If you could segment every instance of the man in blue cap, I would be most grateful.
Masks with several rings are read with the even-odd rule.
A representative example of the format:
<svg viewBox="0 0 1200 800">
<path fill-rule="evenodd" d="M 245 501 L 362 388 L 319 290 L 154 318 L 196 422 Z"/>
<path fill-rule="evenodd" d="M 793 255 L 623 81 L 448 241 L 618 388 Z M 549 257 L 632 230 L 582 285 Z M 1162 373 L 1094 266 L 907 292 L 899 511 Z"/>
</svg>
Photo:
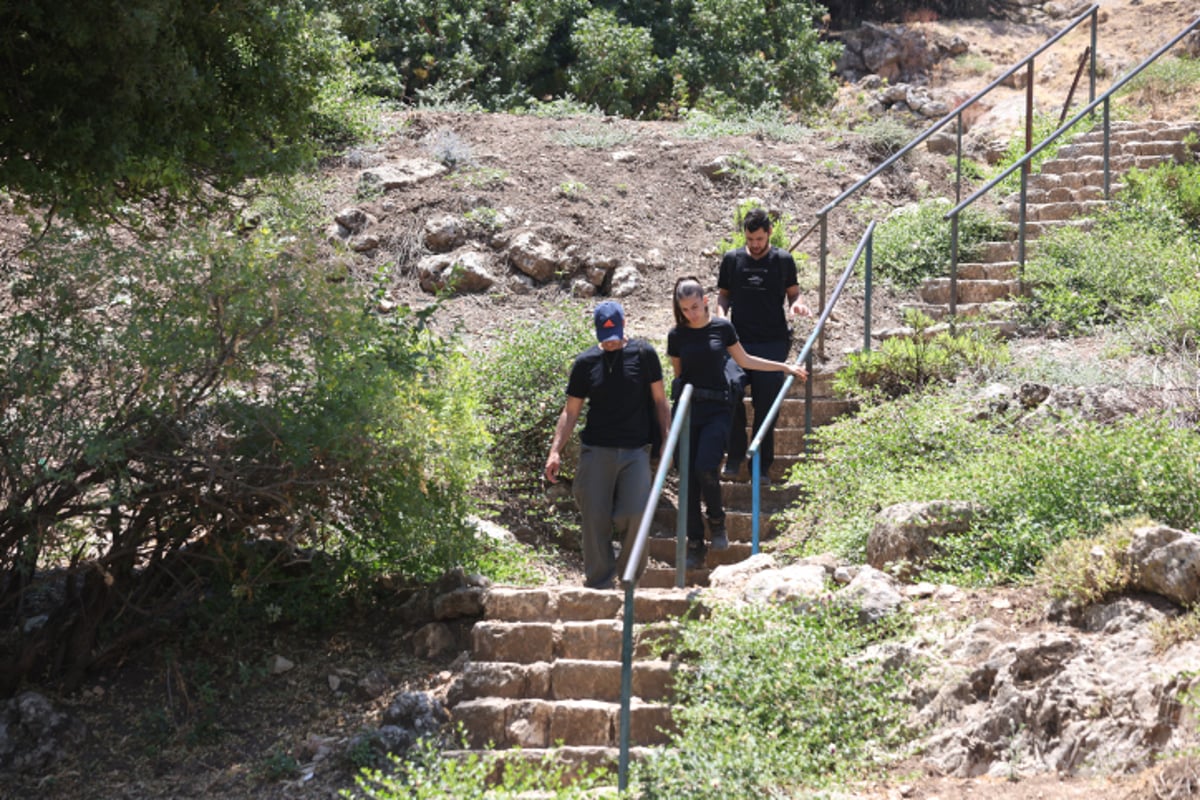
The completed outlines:
<svg viewBox="0 0 1200 800">
<path fill-rule="evenodd" d="M 670 427 L 670 413 L 664 387 L 661 363 L 655 349 L 645 341 L 629 341 L 625 334 L 625 316 L 620 302 L 606 301 L 599 303 L 593 313 L 598 344 L 575 357 L 568 382 L 566 403 L 557 423 L 544 471 L 547 481 L 557 483 L 563 450 L 586 403 L 588 411 L 580 437 L 582 448 L 572 491 L 582 515 L 582 544 L 586 587 L 600 589 L 615 588 L 617 576 L 622 572 L 639 527 L 651 487 L 650 446 L 656 435 L 661 442 Z M 622 538 L 621 558 L 615 556 L 612 544 L 614 531 Z M 644 556 L 638 572 L 646 565 Z"/>
</svg>

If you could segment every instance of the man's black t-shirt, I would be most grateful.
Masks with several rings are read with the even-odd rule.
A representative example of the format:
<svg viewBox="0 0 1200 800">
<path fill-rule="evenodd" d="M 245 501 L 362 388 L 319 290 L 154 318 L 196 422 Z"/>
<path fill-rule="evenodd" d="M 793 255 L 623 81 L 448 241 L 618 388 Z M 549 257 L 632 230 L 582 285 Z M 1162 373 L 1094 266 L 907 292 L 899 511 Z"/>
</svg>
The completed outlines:
<svg viewBox="0 0 1200 800">
<path fill-rule="evenodd" d="M 788 288 L 798 284 L 795 260 L 787 251 L 771 246 L 762 259 L 752 259 L 744 247 L 727 252 L 723 257 L 719 268 L 718 288 L 729 292 L 731 319 L 742 342 L 765 342 L 791 339 L 784 306 Z"/>
<path fill-rule="evenodd" d="M 667 351 L 669 357 L 678 357 L 681 361 L 681 371 L 679 377 L 684 385 L 691 383 L 698 388 L 724 392 L 727 385 L 725 371 L 728 347 L 738 342 L 738 336 L 732 324 L 726 319 L 713 317 L 703 328 L 692 328 L 678 325 L 668 332 Z"/>
<path fill-rule="evenodd" d="M 653 347 L 644 342 L 630 341 L 623 349 L 605 353 L 597 344 L 575 358 L 568 382 L 567 395 L 587 400 L 586 422 L 580 436 L 582 444 L 592 446 L 634 448 L 649 444 L 651 440 L 648 385 L 663 379 L 661 364 Z"/>
</svg>

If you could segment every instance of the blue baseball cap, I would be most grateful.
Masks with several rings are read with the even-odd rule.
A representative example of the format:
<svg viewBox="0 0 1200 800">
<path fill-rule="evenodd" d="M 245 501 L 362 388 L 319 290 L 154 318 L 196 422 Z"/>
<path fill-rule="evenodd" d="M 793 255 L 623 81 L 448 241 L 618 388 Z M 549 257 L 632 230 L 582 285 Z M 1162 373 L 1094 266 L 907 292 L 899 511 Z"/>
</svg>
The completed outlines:
<svg viewBox="0 0 1200 800">
<path fill-rule="evenodd" d="M 605 301 L 597 305 L 594 314 L 597 340 L 602 343 L 609 340 L 623 338 L 624 320 L 624 313 L 622 305 L 615 301 Z"/>
</svg>

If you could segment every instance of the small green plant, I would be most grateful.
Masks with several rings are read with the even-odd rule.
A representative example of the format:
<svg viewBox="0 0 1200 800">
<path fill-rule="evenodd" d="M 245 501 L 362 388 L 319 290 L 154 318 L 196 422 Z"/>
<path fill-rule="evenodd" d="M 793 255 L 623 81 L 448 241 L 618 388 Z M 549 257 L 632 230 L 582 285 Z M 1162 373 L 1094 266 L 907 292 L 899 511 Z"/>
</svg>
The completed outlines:
<svg viewBox="0 0 1200 800">
<path fill-rule="evenodd" d="M 480 189 L 497 188 L 508 178 L 508 171 L 500 168 L 475 166 L 457 170 L 448 176 L 447 180 L 458 186 Z"/>
<path fill-rule="evenodd" d="M 914 137 L 914 131 L 907 125 L 895 117 L 885 116 L 876 118 L 858 127 L 856 133 L 863 148 L 871 159 L 882 161 L 900 151 Z"/>
<path fill-rule="evenodd" d="M 295 757 L 279 749 L 273 749 L 260 764 L 256 771 L 263 780 L 273 782 L 297 778 L 300 773 L 300 765 Z"/>
<path fill-rule="evenodd" d="M 745 245 L 745 237 L 744 222 L 746 215 L 755 208 L 766 208 L 759 198 L 748 198 L 740 203 L 734 210 L 733 221 L 733 226 L 728 236 L 717 243 L 716 247 L 718 254 L 722 255 L 727 252 Z M 771 245 L 786 250 L 789 246 L 789 236 L 792 226 L 792 217 L 785 212 L 781 214 L 771 212 L 772 226 L 770 240 Z"/>
<path fill-rule="evenodd" d="M 984 75 L 991 71 L 995 66 L 993 62 L 980 54 L 973 52 L 967 52 L 955 57 L 954 62 L 957 70 L 968 74 L 979 75 Z"/>
<path fill-rule="evenodd" d="M 492 800 L 516 800 L 533 797 L 549 800 L 582 800 L 596 796 L 597 789 L 612 782 L 612 777 L 603 771 L 586 768 L 572 772 L 550 752 L 537 761 L 514 758 L 507 759 L 497 768 L 498 754 L 479 755 L 472 753 L 462 758 L 443 755 L 432 741 L 423 738 L 402 758 L 388 756 L 388 771 L 364 767 L 356 777 L 354 789 L 341 790 L 339 796 L 348 800 L 444 800 L 448 798 L 488 798 Z"/>
<path fill-rule="evenodd" d="M 1023 157 L 1027 151 L 1024 135 L 1010 139 L 1003 155 L 996 164 L 991 175 L 997 175 Z M 1044 113 L 1034 113 L 1032 129 L 1032 139 L 1035 146 L 1055 131 L 1058 125 L 1058 118 Z M 1070 131 L 1062 135 L 1032 158 L 1028 165 L 1030 174 L 1038 174 L 1043 163 L 1056 157 L 1060 148 L 1068 142 Z M 1022 170 L 1018 168 L 995 187 L 992 191 L 1002 194 L 1010 194 L 1019 190 Z"/>
<path fill-rule="evenodd" d="M 725 163 L 716 174 L 721 178 L 752 186 L 767 185 L 773 184 L 783 187 L 790 185 L 792 178 L 784 169 L 775 165 L 761 165 L 757 163 L 745 153 L 740 152 L 726 156 Z"/>
<path fill-rule="evenodd" d="M 913 331 L 912 335 L 892 337 L 882 342 L 878 349 L 849 355 L 847 367 L 837 373 L 834 384 L 835 391 L 848 395 L 870 400 L 899 397 L 910 392 L 921 391 L 932 385 L 953 381 L 961 372 L 987 370 L 1009 362 L 1008 348 L 994 336 L 973 330 L 952 333 L 948 330 L 930 332 L 935 320 L 918 311 L 910 311 L 905 314 L 905 322 Z"/>
<path fill-rule="evenodd" d="M 1143 517 L 1108 525 L 1099 536 L 1065 540 L 1050 550 L 1035 572 L 1035 581 L 1047 591 L 1051 598 L 1068 602 L 1076 607 L 1085 607 L 1122 592 L 1129 586 L 1134 577 L 1131 566 L 1123 556 L 1131 541 L 1133 529 L 1151 523 Z"/>
<path fill-rule="evenodd" d="M 473 156 L 472 147 L 454 130 L 446 128 L 438 128 L 428 133 L 422 138 L 421 143 L 426 152 L 433 158 L 452 170 L 468 166 L 473 163 Z"/>
<path fill-rule="evenodd" d="M 682 135 L 698 139 L 709 139 L 730 136 L 753 136 L 764 139 L 786 142 L 800 142 L 813 136 L 813 131 L 802 124 L 791 119 L 787 113 L 775 106 L 766 105 L 749 112 L 736 112 L 729 116 L 720 117 L 699 109 L 684 109 L 679 113 L 683 122 Z"/>
<path fill-rule="evenodd" d="M 469 222 L 489 232 L 494 232 L 499 230 L 503 225 L 501 213 L 496 209 L 490 207 L 482 206 L 467 211 L 463 216 Z"/>
<path fill-rule="evenodd" d="M 568 180 L 560 183 L 556 189 L 559 195 L 569 200 L 581 200 L 588 191 L 587 185 L 583 182 L 572 180 Z"/>
<path fill-rule="evenodd" d="M 593 123 L 562 131 L 555 132 L 552 136 L 553 141 L 563 146 L 578 147 L 589 149 L 608 149 L 621 146 L 630 141 L 634 135 L 632 131 L 620 125 Z"/>
<path fill-rule="evenodd" d="M 1155 653 L 1160 655 L 1173 647 L 1200 638 L 1200 607 L 1190 607 L 1185 613 L 1176 616 L 1152 621 L 1149 630 Z M 1191 704 L 1195 705 L 1194 697 Z"/>
</svg>

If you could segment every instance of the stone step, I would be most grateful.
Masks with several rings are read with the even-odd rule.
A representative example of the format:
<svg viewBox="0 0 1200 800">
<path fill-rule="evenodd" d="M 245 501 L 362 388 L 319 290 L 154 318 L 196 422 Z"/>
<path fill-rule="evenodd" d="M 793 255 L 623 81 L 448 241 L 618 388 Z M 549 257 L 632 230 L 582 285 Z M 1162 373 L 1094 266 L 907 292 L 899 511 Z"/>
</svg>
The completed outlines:
<svg viewBox="0 0 1200 800">
<path fill-rule="evenodd" d="M 472 654 L 477 660 L 523 663 L 549 662 L 555 659 L 598 660 L 620 660 L 622 652 L 623 621 L 607 620 L 564 622 L 519 622 L 484 620 L 476 623 L 472 629 Z M 649 654 L 662 639 L 661 623 L 635 623 L 635 656 L 641 657 Z"/>
<path fill-rule="evenodd" d="M 532 765 L 541 765 L 550 762 L 563 769 L 563 782 L 567 784 L 577 781 L 584 775 L 598 772 L 611 772 L 615 778 L 619 765 L 620 752 L 619 747 L 579 746 L 566 746 L 551 748 L 539 748 L 531 747 L 495 751 L 471 750 L 446 750 L 441 753 L 443 757 L 463 760 L 485 756 L 495 756 L 492 773 L 489 777 L 490 783 L 495 784 L 500 781 L 506 765 L 511 762 L 520 762 Z M 629 753 L 631 762 L 640 761 L 659 751 L 658 747 L 630 746 Z M 595 797 L 615 796 L 615 786 L 611 793 L 598 789 Z"/>
<path fill-rule="evenodd" d="M 973 262 L 959 263 L 957 267 L 958 280 L 980 280 L 1003 281 L 1016 279 L 1019 269 L 1019 262 L 1011 259 L 998 259 L 988 262 Z M 1015 251 L 1015 246 L 1010 245 L 1011 250 Z"/>
<path fill-rule="evenodd" d="M 1090 217 L 1083 217 L 1059 221 L 1030 221 L 1026 223 L 1026 237 L 1034 240 L 1049 231 L 1060 227 L 1069 226 L 1085 232 L 1091 230 L 1096 220 Z"/>
<path fill-rule="evenodd" d="M 1079 202 L 1028 204 L 1026 210 L 1026 223 L 1033 221 L 1063 221 L 1084 216 L 1095 216 L 1107 206 L 1109 202 L 1102 200 L 1090 200 Z M 1011 216 L 1013 220 L 1017 220 L 1015 208 Z"/>
<path fill-rule="evenodd" d="M 676 580 L 676 571 L 674 567 L 663 567 L 650 565 L 643 574 L 638 583 L 638 592 L 645 588 L 661 588 L 674 587 Z M 709 569 L 685 570 L 684 582 L 685 586 L 705 587 L 709 585 Z"/>
<path fill-rule="evenodd" d="M 453 693 L 454 706 L 464 701 L 493 697 L 502 699 L 597 700 L 616 702 L 620 701 L 621 665 L 620 641 L 618 637 L 614 660 L 560 659 L 554 661 L 524 662 L 484 659 L 477 653 L 473 653 L 473 660 L 467 664 Z M 666 699 L 671 696 L 677 663 L 661 660 L 637 660 L 632 663 L 632 695 L 648 702 Z M 519 627 L 509 632 L 514 638 L 523 634 Z"/>
<path fill-rule="evenodd" d="M 710 569 L 720 565 L 736 563 L 751 557 L 751 545 L 745 541 L 734 541 L 732 535 L 729 547 L 723 551 L 715 551 L 709 548 L 706 555 L 705 567 Z M 675 562 L 676 544 L 673 538 L 654 538 L 649 540 L 650 548 L 650 557 L 664 564 L 674 566 Z M 726 524 L 728 531 L 731 520 L 728 512 Z"/>
<path fill-rule="evenodd" d="M 987 303 L 957 303 L 956 312 L 957 316 L 975 321 L 975 318 L 984 319 L 1003 319 L 1011 316 L 1016 311 L 1016 303 L 1004 301 L 995 301 Z M 946 319 L 949 315 L 949 306 L 940 304 L 918 303 L 905 303 L 900 306 L 902 312 L 910 310 L 921 312 L 936 320 Z"/>
<path fill-rule="evenodd" d="M 516 622 L 543 622 L 591 621 L 623 619 L 624 593 L 616 590 L 596 590 L 579 587 L 547 587 L 527 588 L 491 587 L 484 598 L 484 617 L 488 620 Z M 684 589 L 657 589 L 638 593 L 635 597 L 634 620 L 639 623 L 659 622 L 707 612 L 695 591 Z"/>
<path fill-rule="evenodd" d="M 981 304 L 1018 296 L 1021 290 L 1020 282 L 1015 280 L 984 280 L 959 278 L 955 288 L 956 298 L 960 304 Z M 948 277 L 927 279 L 919 288 L 919 296 L 923 302 L 931 304 L 949 304 L 951 283 Z"/>
<path fill-rule="evenodd" d="M 620 703 L 593 699 L 565 700 L 489 698 L 464 701 L 450 708 L 451 722 L 462 724 L 468 746 L 474 748 L 546 748 L 556 745 L 611 748 L 619 745 Z M 630 705 L 630 743 L 641 747 L 666 744 L 674 727 L 670 707 L 665 704 L 644 702 L 634 699 Z"/>
<path fill-rule="evenodd" d="M 1027 189 L 1026 200 L 1027 204 L 1037 204 L 1092 201 L 1105 199 L 1103 186 L 1098 184 L 1073 187 L 1060 184 L 1041 188 Z"/>
<path fill-rule="evenodd" d="M 954 331 L 958 332 L 971 331 L 988 332 L 1004 338 L 1013 338 L 1019 333 L 1019 326 L 1017 321 L 1009 319 L 980 319 L 972 321 L 960 321 L 955 324 Z M 882 339 L 902 337 L 911 338 L 916 336 L 916 329 L 905 327 L 889 328 L 879 332 L 878 338 Z M 949 324 L 944 322 L 939 322 L 924 329 L 925 338 L 932 338 L 944 332 L 950 332 L 951 328 Z M 948 307 L 944 307 L 943 312 L 948 311 Z"/>
</svg>

